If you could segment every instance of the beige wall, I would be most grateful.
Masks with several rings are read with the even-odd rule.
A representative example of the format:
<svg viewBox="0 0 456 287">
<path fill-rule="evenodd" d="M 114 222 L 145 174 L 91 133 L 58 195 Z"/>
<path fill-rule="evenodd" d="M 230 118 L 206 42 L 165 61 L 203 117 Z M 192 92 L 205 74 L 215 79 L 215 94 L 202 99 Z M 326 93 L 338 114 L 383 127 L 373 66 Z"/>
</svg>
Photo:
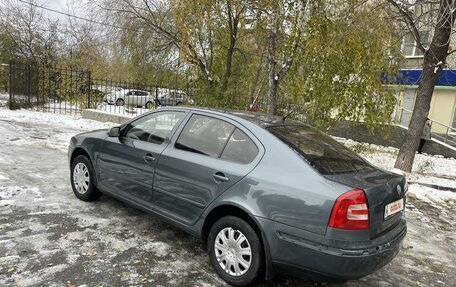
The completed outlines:
<svg viewBox="0 0 456 287">
<path fill-rule="evenodd" d="M 430 109 L 429 117 L 433 120 L 449 126 L 451 126 L 453 117 L 454 109 L 456 101 L 456 91 L 435 90 L 433 96 Z M 440 133 L 446 133 L 446 128 L 435 123 L 432 126 L 432 131 Z"/>
</svg>

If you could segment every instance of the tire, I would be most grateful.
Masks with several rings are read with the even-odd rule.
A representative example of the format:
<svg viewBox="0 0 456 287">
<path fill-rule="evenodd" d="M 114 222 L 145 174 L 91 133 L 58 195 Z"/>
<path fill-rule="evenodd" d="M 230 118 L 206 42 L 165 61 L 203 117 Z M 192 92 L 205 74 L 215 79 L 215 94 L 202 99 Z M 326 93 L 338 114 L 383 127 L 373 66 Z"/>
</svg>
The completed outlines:
<svg viewBox="0 0 456 287">
<path fill-rule="evenodd" d="M 90 161 L 87 157 L 83 155 L 79 155 L 72 161 L 70 179 L 71 177 L 71 185 L 75 196 L 81 200 L 86 201 L 94 201 L 100 198 L 102 194 L 96 187 L 94 184 L 95 180 L 95 176 L 94 171 L 92 165 Z"/>
<path fill-rule="evenodd" d="M 178 102 L 177 101 L 176 106 L 182 105 L 182 102 Z"/>
<path fill-rule="evenodd" d="M 161 104 L 160 100 L 156 99 L 158 100 L 155 100 L 155 102 L 157 106 L 161 106 Z"/>
<path fill-rule="evenodd" d="M 248 286 L 257 283 L 264 274 L 264 253 L 260 239 L 253 228 L 247 222 L 240 218 L 232 216 L 226 216 L 215 222 L 211 228 L 208 238 L 207 246 L 211 264 L 219 276 L 228 283 L 234 286 Z M 246 237 L 239 242 L 236 241 L 242 236 Z M 241 249 L 244 254 L 238 254 Z M 243 263 L 238 260 L 243 258 Z"/>
<path fill-rule="evenodd" d="M 119 98 L 119 99 L 116 100 L 116 106 L 124 106 L 125 102 L 124 100 Z"/>
<path fill-rule="evenodd" d="M 154 107 L 154 103 L 153 103 L 150 101 L 148 101 L 145 106 L 147 109 L 153 109 Z"/>
</svg>

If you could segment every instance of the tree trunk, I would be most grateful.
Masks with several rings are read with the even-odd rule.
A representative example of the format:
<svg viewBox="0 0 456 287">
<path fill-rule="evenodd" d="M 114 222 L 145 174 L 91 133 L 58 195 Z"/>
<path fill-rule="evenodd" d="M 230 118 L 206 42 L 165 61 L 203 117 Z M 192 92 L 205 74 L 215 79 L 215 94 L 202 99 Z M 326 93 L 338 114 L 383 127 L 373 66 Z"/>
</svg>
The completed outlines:
<svg viewBox="0 0 456 287">
<path fill-rule="evenodd" d="M 439 75 L 442 70 L 447 57 L 452 27 L 454 23 L 454 16 L 451 7 L 447 1 L 443 1 L 439 10 L 438 20 L 430 47 L 425 53 L 423 67 L 422 80 L 418 88 L 416 101 L 406 137 L 400 149 L 395 163 L 395 167 L 406 172 L 411 172 L 416 150 L 417 150 L 424 125 L 430 109 L 430 105 L 436 81 Z"/>
<path fill-rule="evenodd" d="M 276 108 L 277 92 L 278 82 L 279 80 L 276 74 L 276 66 L 277 62 L 276 61 L 277 37 L 279 26 L 278 18 L 278 14 L 275 9 L 273 14 L 272 12 L 272 24 L 270 28 L 270 32 L 268 38 L 268 78 L 269 82 L 268 89 L 268 106 L 267 110 L 268 114 L 273 115 L 276 113 Z"/>
<path fill-rule="evenodd" d="M 229 33 L 230 42 L 227 51 L 225 66 L 225 73 L 224 78 L 222 84 L 222 93 L 226 93 L 228 87 L 228 83 L 231 76 L 232 70 L 232 62 L 234 51 L 236 45 L 237 37 L 238 25 L 239 19 L 234 16 L 231 8 L 231 4 L 229 1 L 227 4 L 228 23 Z"/>
<path fill-rule="evenodd" d="M 416 150 L 417 150 L 424 125 L 430 109 L 430 104 L 436 80 L 440 71 L 438 73 L 434 73 L 434 67 L 432 53 L 426 53 L 423 68 L 423 78 L 418 88 L 416 101 L 406 137 L 399 151 L 395 164 L 395 168 L 397 168 L 407 172 L 411 172 Z"/>
</svg>

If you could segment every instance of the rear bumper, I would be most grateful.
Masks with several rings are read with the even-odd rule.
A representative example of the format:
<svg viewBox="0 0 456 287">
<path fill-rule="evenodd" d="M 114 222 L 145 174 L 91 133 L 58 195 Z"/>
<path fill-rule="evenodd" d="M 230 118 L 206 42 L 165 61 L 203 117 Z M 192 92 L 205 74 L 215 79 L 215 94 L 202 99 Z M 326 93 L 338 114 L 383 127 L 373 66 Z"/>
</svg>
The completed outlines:
<svg viewBox="0 0 456 287">
<path fill-rule="evenodd" d="M 319 241 L 307 240 L 302 230 L 264 219 L 257 219 L 261 224 L 267 238 L 270 249 L 271 260 L 275 271 L 288 274 L 299 277 L 303 277 L 327 280 L 348 280 L 361 278 L 374 272 L 390 262 L 398 253 L 407 230 L 405 221 L 402 222 L 391 231 L 379 238 L 369 241 L 356 242 L 351 245 L 356 248 L 339 248 L 323 244 L 327 239 Z M 338 245 L 338 240 L 330 240 L 333 244 Z M 345 241 L 342 245 L 346 245 Z"/>
</svg>

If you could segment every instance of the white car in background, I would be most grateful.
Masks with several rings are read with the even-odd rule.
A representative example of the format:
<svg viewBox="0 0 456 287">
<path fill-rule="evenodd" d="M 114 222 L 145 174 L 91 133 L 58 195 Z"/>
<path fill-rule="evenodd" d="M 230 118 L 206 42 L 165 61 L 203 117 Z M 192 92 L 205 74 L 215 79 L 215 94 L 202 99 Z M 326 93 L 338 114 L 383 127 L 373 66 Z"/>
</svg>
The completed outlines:
<svg viewBox="0 0 456 287">
<path fill-rule="evenodd" d="M 117 106 L 124 106 L 124 105 L 145 107 L 150 109 L 154 107 L 154 103 L 155 99 L 153 95 L 149 92 L 141 90 L 135 89 L 121 89 L 114 91 L 104 97 L 104 101 L 110 104 L 114 104 Z"/>
<path fill-rule="evenodd" d="M 186 105 L 190 104 L 190 105 L 194 104 L 194 102 L 185 92 L 178 90 L 163 90 L 165 91 L 160 91 L 160 92 L 156 101 L 157 105 L 160 106 L 173 106 Z"/>
</svg>

